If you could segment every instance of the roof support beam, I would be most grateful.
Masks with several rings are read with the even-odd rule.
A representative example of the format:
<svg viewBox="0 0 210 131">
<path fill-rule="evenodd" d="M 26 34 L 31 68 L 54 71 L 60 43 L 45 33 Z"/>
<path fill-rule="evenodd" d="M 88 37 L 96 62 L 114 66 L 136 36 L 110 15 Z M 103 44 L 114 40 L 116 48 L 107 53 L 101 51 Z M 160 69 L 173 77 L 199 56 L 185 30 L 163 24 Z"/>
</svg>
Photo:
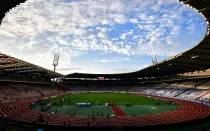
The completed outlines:
<svg viewBox="0 0 210 131">
<path fill-rule="evenodd" d="M 202 51 L 209 52 L 210 53 L 208 49 L 203 49 L 198 47 L 193 49 L 192 50 L 192 51 L 201 52 Z"/>
<path fill-rule="evenodd" d="M 199 10 L 199 12 L 204 12 L 202 11 L 210 10 L 210 6 L 209 6 L 207 7 L 206 7 L 202 9 Z"/>
<path fill-rule="evenodd" d="M 176 66 L 188 68 L 199 68 L 201 67 L 196 65 L 192 64 L 194 65 L 190 64 L 189 66 L 189 64 L 177 61 L 173 61 L 169 64 L 172 64 L 172 66 Z"/>
<path fill-rule="evenodd" d="M 199 55 L 197 55 L 198 57 L 194 59 L 190 58 L 194 56 L 189 56 L 191 57 L 187 56 L 182 56 L 182 58 L 184 58 L 185 60 L 185 58 L 189 60 L 189 59 L 194 60 L 201 62 L 208 63 L 210 64 L 209 60 L 210 62 L 210 56 L 209 58 L 203 57 L 200 56 L 199 58 Z"/>
<path fill-rule="evenodd" d="M 20 62 L 0 62 L 0 66 L 1 66 L 4 65 L 2 66 L 7 65 L 14 64 L 18 64 Z M 0 59 L 1 59 L 1 58 L 0 57 Z"/>
<path fill-rule="evenodd" d="M 186 4 L 188 4 L 192 1 L 194 0 L 187 0 L 183 2 Z"/>
<path fill-rule="evenodd" d="M 25 72 L 33 70 L 38 70 L 34 68 L 30 68 L 28 69 L 23 69 L 11 70 L 6 70 L 4 71 L 11 72 Z"/>
<path fill-rule="evenodd" d="M 162 65 L 164 66 L 160 65 L 159 66 L 161 69 L 164 68 L 164 69 L 167 68 L 169 70 L 178 71 L 176 72 L 183 71 L 191 71 L 189 70 L 193 68 L 184 68 L 172 65 L 170 66 L 166 66 Z M 161 67 L 162 67 L 162 68 L 161 68 Z"/>
<path fill-rule="evenodd" d="M 164 73 L 168 72 L 166 73 L 170 72 L 171 73 L 176 72 L 180 72 L 174 69 L 172 69 L 161 67 L 159 67 L 159 68 L 151 70 L 151 72 L 159 72 L 164 71 Z"/>
<path fill-rule="evenodd" d="M 186 59 L 181 59 L 181 58 L 178 60 L 172 60 L 176 62 L 181 62 L 189 65 L 194 64 L 192 65 L 200 66 L 200 70 L 202 68 L 206 68 L 206 69 L 210 68 L 210 64 L 208 63 L 202 64 L 200 63 L 199 65 L 199 61 L 193 60 L 195 61 L 186 61 Z"/>
<path fill-rule="evenodd" d="M 14 71 L 18 73 L 20 72 L 25 73 L 31 72 L 29 73 L 34 72 L 39 72 L 39 70 L 20 70 L 18 71 Z"/>
<path fill-rule="evenodd" d="M 202 55 L 206 55 L 210 56 L 210 52 L 205 53 L 200 51 L 191 50 L 191 51 L 186 52 L 189 54 L 196 55 L 200 55 L 198 54 Z"/>
<path fill-rule="evenodd" d="M 199 48 L 203 49 L 207 49 L 210 50 L 210 45 L 208 44 L 203 44 L 199 45 L 199 47 L 195 47 L 199 49 Z M 210 43 L 210 42 L 209 41 L 209 43 Z"/>
<path fill-rule="evenodd" d="M 8 67 L 17 67 L 24 66 L 28 66 L 28 65 L 20 63 L 21 64 L 18 63 L 16 64 L 9 64 L 1 66 L 0 65 L 0 69 L 4 69 Z"/>
<path fill-rule="evenodd" d="M 23 65 L 25 66 L 20 66 L 16 67 L 12 66 L 14 67 L 5 67 L 2 69 L 11 69 L 24 68 L 31 67 L 28 65 Z"/>
<path fill-rule="evenodd" d="M 33 67 L 29 66 L 25 66 L 27 67 L 21 67 L 8 69 L 4 69 L 7 71 L 11 71 L 22 70 L 27 70 L 36 69 L 38 68 L 31 66 Z"/>
</svg>

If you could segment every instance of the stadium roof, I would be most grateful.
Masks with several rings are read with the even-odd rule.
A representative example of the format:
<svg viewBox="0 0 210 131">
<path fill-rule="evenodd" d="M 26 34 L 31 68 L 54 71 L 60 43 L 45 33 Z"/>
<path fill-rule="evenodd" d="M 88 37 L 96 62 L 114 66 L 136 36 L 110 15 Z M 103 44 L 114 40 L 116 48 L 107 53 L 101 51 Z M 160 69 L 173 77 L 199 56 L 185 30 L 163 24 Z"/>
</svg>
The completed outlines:
<svg viewBox="0 0 210 131">
<path fill-rule="evenodd" d="M 58 73 L 52 72 L 54 71 L 48 70 L 46 69 L 30 63 L 26 62 L 10 56 L 0 53 L 0 72 L 6 73 L 9 74 L 26 75 L 24 76 L 31 75 L 38 75 L 42 74 L 42 76 L 45 75 L 43 76 L 56 77 L 61 77 L 62 75 Z"/>
<path fill-rule="evenodd" d="M 187 5 L 191 8 L 195 9 L 198 12 L 203 16 L 207 23 L 207 28 L 208 28 L 205 36 L 204 36 L 203 40 L 194 47 L 185 52 L 179 54 L 175 56 L 160 62 L 155 65 L 153 65 L 143 69 L 136 72 L 127 73 L 119 74 L 88 74 L 76 73 L 67 75 L 67 77 L 78 77 L 93 78 L 102 76 L 107 77 L 158 77 L 171 76 L 187 72 L 192 72 L 200 70 L 205 70 L 210 68 L 210 34 L 209 36 L 210 28 L 209 24 L 210 22 L 210 0 L 180 0 L 180 2 Z"/>
<path fill-rule="evenodd" d="M 40 76 L 57 77 L 62 77 L 63 75 L 44 68 L 38 66 L 24 61 L 18 59 L 7 55 L 0 52 L 0 72 L 2 72 L 8 74 L 22 75 L 26 76 L 29 75 L 36 76 L 36 75 Z M 0 3 L 0 25 L 1 23 L 1 22 L 7 12 L 18 5 L 25 2 L 27 0 L 1 0 Z"/>
<path fill-rule="evenodd" d="M 209 25 L 210 19 L 210 0 L 179 0 L 184 4 L 190 5 L 189 6 L 189 7 L 193 8 L 197 11 L 203 16 L 207 23 L 207 31 L 206 35 L 203 40 L 199 43 L 193 48 L 185 52 L 179 54 L 173 57 L 158 63 L 156 65 L 145 68 L 136 72 L 127 73 L 121 74 L 88 74 L 76 73 L 67 75 L 67 77 L 86 77 L 93 78 L 102 76 L 107 77 L 156 77 L 171 76 L 182 73 L 187 72 L 191 72 L 199 70 L 205 70 L 210 68 L 210 37 L 209 33 L 210 29 Z M 62 75 L 32 64 L 28 63 L 1 53 L 0 54 L 0 72 L 2 69 L 2 71 L 10 73 L 20 73 L 32 74 L 36 75 L 37 73 L 41 73 L 45 74 L 49 76 L 62 76 Z M 6 12 L 7 12 L 14 7 L 26 1 L 27 0 L 6 0 L 0 2 L 0 24 L 3 17 L 4 17 Z"/>
<path fill-rule="evenodd" d="M 6 13 L 14 7 L 15 7 L 21 3 L 23 3 L 27 0 L 1 0 L 0 3 L 0 25 L 1 23 L 1 22 L 4 17 Z"/>
</svg>

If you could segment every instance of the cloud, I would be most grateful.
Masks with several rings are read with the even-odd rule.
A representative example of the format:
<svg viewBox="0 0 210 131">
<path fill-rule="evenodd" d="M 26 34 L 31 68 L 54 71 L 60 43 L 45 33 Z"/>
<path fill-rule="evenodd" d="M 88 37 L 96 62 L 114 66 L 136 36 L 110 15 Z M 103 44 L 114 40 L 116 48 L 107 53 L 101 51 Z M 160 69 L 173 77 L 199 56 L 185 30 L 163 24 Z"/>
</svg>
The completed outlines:
<svg viewBox="0 0 210 131">
<path fill-rule="evenodd" d="M 114 54 L 121 57 L 127 57 L 145 55 L 171 56 L 185 50 L 181 45 L 185 43 L 180 42 L 181 33 L 183 33 L 183 26 L 190 25 L 186 30 L 193 33 L 196 28 L 192 20 L 199 18 L 199 14 L 194 12 L 188 7 L 176 2 L 176 0 L 135 0 L 131 1 L 123 0 L 71 0 L 29 0 L 12 9 L 6 15 L 2 22 L 2 26 L 0 28 L 0 42 L 1 52 L 8 54 L 52 70 L 52 62 L 54 53 L 60 54 L 59 66 L 64 66 L 61 68 L 67 68 L 77 58 L 96 52 Z M 102 62 L 106 63 L 106 59 Z M 119 60 L 111 60 L 113 62 Z"/>
<path fill-rule="evenodd" d="M 190 32 L 188 33 L 194 33 L 192 32 L 196 31 L 196 27 L 195 24 L 192 24 L 188 25 L 186 29 Z"/>
<path fill-rule="evenodd" d="M 138 69 L 134 69 L 124 68 L 119 68 L 121 69 L 116 69 L 117 72 L 122 73 L 133 72 L 138 71 Z"/>
<path fill-rule="evenodd" d="M 135 23 L 139 23 L 138 19 L 133 18 L 129 20 L 131 21 L 129 22 Z"/>
<path fill-rule="evenodd" d="M 118 12 L 122 12 L 125 8 L 126 7 L 125 3 L 124 3 L 120 1 L 115 1 L 111 3 L 111 5 L 110 10 Z"/>
<path fill-rule="evenodd" d="M 129 61 L 131 59 L 127 58 L 114 58 L 110 59 L 105 59 L 99 60 L 99 62 L 104 63 L 111 63 L 116 62 Z"/>
<path fill-rule="evenodd" d="M 114 69 L 119 73 L 123 73 L 134 72 L 140 70 L 149 66 L 150 65 L 141 65 L 141 66 L 133 68 L 120 68 Z"/>
<path fill-rule="evenodd" d="M 59 68 L 55 70 L 60 71 L 67 71 L 78 70 L 82 70 L 84 68 Z"/>
<path fill-rule="evenodd" d="M 126 39 L 126 36 L 131 35 L 133 35 L 133 31 L 135 30 L 131 30 L 129 31 L 124 33 L 119 37 L 122 39 Z"/>
</svg>

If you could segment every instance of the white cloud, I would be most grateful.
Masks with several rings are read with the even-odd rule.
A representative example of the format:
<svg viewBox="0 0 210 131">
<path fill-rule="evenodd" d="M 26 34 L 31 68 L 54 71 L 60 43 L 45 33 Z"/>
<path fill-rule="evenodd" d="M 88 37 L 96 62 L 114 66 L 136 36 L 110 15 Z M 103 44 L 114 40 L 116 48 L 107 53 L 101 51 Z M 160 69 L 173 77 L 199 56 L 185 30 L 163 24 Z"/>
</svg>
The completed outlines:
<svg viewBox="0 0 210 131">
<path fill-rule="evenodd" d="M 123 1 L 113 1 L 113 3 L 111 5 L 110 9 L 111 11 L 115 11 L 120 12 L 124 10 L 126 6 L 124 2 L 123 4 Z"/>
<path fill-rule="evenodd" d="M 127 58 L 121 58 L 118 57 L 110 59 L 105 59 L 99 60 L 99 62 L 104 63 L 109 63 L 116 62 L 129 61 L 131 59 Z"/>
<path fill-rule="evenodd" d="M 65 67 L 61 67 L 66 69 L 73 59 L 93 51 L 113 53 L 124 56 L 141 55 L 151 55 L 172 56 L 184 50 L 180 47 L 180 42 L 174 42 L 176 37 L 181 33 L 182 27 L 185 23 L 191 24 L 191 26 L 187 28 L 190 32 L 196 29 L 190 22 L 189 16 L 192 22 L 193 13 L 190 13 L 186 19 L 182 14 L 183 12 L 190 11 L 187 6 L 175 5 L 176 0 L 135 0 L 131 1 L 123 0 L 83 0 L 69 1 L 69 2 L 61 0 L 29 0 L 24 3 L 11 10 L 2 21 L 2 25 L 0 29 L 0 42 L 1 52 L 11 55 L 41 66 L 51 69 L 52 67 L 52 61 L 54 52 L 60 54 L 61 65 L 65 65 Z"/>
<path fill-rule="evenodd" d="M 129 22 L 135 23 L 139 23 L 138 19 L 133 18 L 129 20 L 131 21 Z"/>
<path fill-rule="evenodd" d="M 188 33 L 194 33 L 192 32 L 196 31 L 196 27 L 195 24 L 192 24 L 188 25 L 186 29 L 190 32 Z"/>
<path fill-rule="evenodd" d="M 123 34 L 119 37 L 122 39 L 126 39 L 126 34 Z"/>
<path fill-rule="evenodd" d="M 126 40 L 126 36 L 131 35 L 133 35 L 133 31 L 135 30 L 131 30 L 129 31 L 124 33 L 119 37 L 124 40 L 125 38 Z"/>
<path fill-rule="evenodd" d="M 106 28 L 96 27 L 96 29 L 102 32 L 106 32 L 110 29 Z"/>
<path fill-rule="evenodd" d="M 120 68 L 115 70 L 119 73 L 121 73 L 134 72 L 139 70 L 140 69 L 136 69 L 124 68 Z"/>
<path fill-rule="evenodd" d="M 114 21 L 120 24 L 124 24 L 128 21 L 127 17 L 123 14 L 111 14 L 108 16 L 112 19 L 114 19 Z"/>
<path fill-rule="evenodd" d="M 180 32 L 180 26 L 174 26 L 170 34 L 174 35 L 178 35 Z"/>
</svg>

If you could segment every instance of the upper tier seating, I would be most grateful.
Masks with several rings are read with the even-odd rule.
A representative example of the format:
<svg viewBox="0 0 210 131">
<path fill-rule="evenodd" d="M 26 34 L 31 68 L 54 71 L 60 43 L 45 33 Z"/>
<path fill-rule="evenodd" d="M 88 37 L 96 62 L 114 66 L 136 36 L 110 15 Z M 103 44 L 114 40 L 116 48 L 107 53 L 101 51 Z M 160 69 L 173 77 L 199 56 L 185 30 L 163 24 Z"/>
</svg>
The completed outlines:
<svg viewBox="0 0 210 131">
<path fill-rule="evenodd" d="M 196 88 L 199 89 L 210 89 L 210 81 L 207 81 L 203 83 L 202 84 L 197 86 Z"/>
<path fill-rule="evenodd" d="M 167 87 L 168 88 L 194 88 L 194 87 L 196 84 L 196 82 L 192 81 L 187 81 L 183 82 L 178 82 L 174 83 Z"/>
</svg>

